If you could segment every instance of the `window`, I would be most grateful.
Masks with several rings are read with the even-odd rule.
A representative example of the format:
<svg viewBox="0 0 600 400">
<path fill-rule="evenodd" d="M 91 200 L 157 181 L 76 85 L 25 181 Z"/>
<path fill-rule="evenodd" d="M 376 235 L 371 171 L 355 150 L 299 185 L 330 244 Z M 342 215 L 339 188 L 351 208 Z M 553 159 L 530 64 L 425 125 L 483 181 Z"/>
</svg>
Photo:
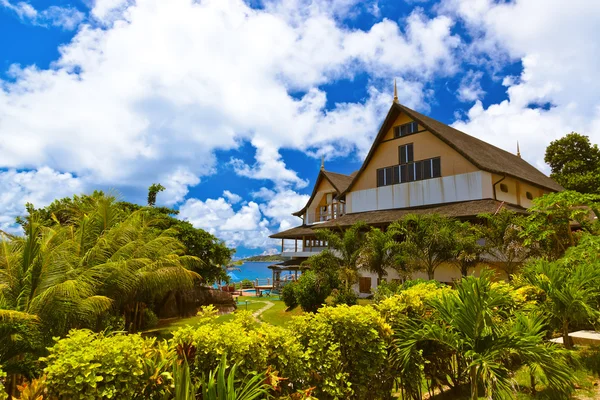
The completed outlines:
<svg viewBox="0 0 600 400">
<path fill-rule="evenodd" d="M 396 138 L 409 135 L 418 132 L 418 123 L 416 122 L 411 122 L 409 123 L 394 127 L 394 137 Z"/>
<path fill-rule="evenodd" d="M 399 146 L 399 162 L 401 165 L 413 162 L 414 158 L 413 151 L 413 143 L 405 145 Z"/>
<path fill-rule="evenodd" d="M 378 187 L 392 185 L 394 182 L 394 171 L 395 167 L 388 167 L 386 168 L 382 168 L 377 170 L 377 185 Z"/>
<path fill-rule="evenodd" d="M 359 292 L 362 293 L 370 293 L 371 291 L 371 278 L 369 277 L 360 277 L 359 280 Z"/>
<path fill-rule="evenodd" d="M 533 196 L 531 192 L 526 192 L 526 198 L 530 200 L 533 200 Z"/>
<path fill-rule="evenodd" d="M 500 190 L 503 192 L 507 193 L 508 191 L 508 186 L 505 184 L 500 184 Z"/>
</svg>

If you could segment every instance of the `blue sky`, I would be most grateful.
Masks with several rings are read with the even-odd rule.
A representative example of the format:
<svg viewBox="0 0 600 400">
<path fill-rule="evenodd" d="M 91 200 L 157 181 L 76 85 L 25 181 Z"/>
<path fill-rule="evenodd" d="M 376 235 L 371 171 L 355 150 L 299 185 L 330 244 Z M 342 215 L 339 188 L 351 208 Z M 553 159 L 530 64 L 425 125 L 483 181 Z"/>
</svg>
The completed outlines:
<svg viewBox="0 0 600 400">
<path fill-rule="evenodd" d="M 98 189 L 116 190 L 127 200 L 143 203 L 149 183 L 160 182 L 168 189 L 159 195 L 159 202 L 180 209 L 181 217 L 211 232 L 238 249 L 238 256 L 274 251 L 279 245 L 267 235 L 299 223 L 290 213 L 304 206 L 324 155 L 328 169 L 346 174 L 358 169 L 391 103 L 394 78 L 398 81 L 400 102 L 507 150 L 515 151 L 518 139 L 525 159 L 545 172 L 544 149 L 550 141 L 574 130 L 587 135 L 596 143 L 600 142 L 599 49 L 594 39 L 600 32 L 600 6 L 588 1 L 530 0 L 499 1 L 487 0 L 251 0 L 139 0 L 34 1 L 0 0 L 0 183 L 0 229 L 14 231 L 14 217 L 23 211 L 26 200 L 43 207 L 55 198 Z M 559 25 L 578 29 L 555 29 Z"/>
</svg>

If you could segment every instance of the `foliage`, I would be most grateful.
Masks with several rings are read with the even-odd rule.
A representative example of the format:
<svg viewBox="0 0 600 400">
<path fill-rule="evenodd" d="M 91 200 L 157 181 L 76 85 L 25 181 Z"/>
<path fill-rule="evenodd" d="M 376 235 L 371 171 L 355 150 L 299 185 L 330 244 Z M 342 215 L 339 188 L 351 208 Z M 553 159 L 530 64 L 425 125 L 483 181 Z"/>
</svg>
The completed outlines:
<svg viewBox="0 0 600 400">
<path fill-rule="evenodd" d="M 529 210 L 531 214 L 527 217 L 527 223 L 523 224 L 525 228 L 521 235 L 525 238 L 524 245 L 529 246 L 534 246 L 539 243 L 544 256 L 550 259 L 557 259 L 563 256 L 568 247 L 576 245 L 578 235 L 572 232 L 571 224 L 576 222 L 581 232 L 592 232 L 596 229 L 595 224 L 591 222 L 593 218 L 600 216 L 600 195 L 583 194 L 572 191 L 562 191 L 564 192 L 551 193 L 535 199 Z"/>
<path fill-rule="evenodd" d="M 345 305 L 352 306 L 358 304 L 358 297 L 355 291 L 351 289 L 348 290 L 344 288 L 334 289 L 329 297 L 326 302 L 329 305 L 335 306 L 340 305 Z"/>
<path fill-rule="evenodd" d="M 360 254 L 365 238 L 364 232 L 368 230 L 368 226 L 363 222 L 358 222 L 348 228 L 340 232 L 326 229 L 317 230 L 317 237 L 321 240 L 326 242 L 329 249 L 335 250 L 326 257 L 335 259 L 335 264 L 329 263 L 333 268 L 334 265 L 339 272 L 340 278 L 345 285 L 347 289 L 352 285 L 358 281 L 358 267 Z M 314 262 L 313 256 L 310 260 Z"/>
<path fill-rule="evenodd" d="M 413 384 L 415 377 L 426 376 L 435 386 L 444 383 L 455 387 L 466 378 L 470 384 L 471 399 L 477 400 L 480 386 L 484 389 L 486 398 L 508 396 L 512 394 L 511 372 L 521 365 L 533 365 L 544 374 L 555 393 L 568 393 L 572 388 L 570 381 L 570 370 L 561 352 L 553 346 L 544 342 L 543 318 L 539 315 L 526 316 L 520 313 L 511 318 L 514 305 L 509 292 L 504 285 L 493 285 L 490 271 L 483 271 L 481 278 L 469 277 L 463 278 L 457 285 L 456 290 L 428 301 L 435 313 L 431 316 L 400 321 L 396 326 L 396 357 L 403 383 L 413 397 L 420 394 L 420 388 Z M 435 351 L 430 358 L 432 347 Z"/>
<path fill-rule="evenodd" d="M 588 137 L 574 132 L 572 132 L 562 138 L 552 141 L 546 150 L 544 161 L 551 166 L 551 177 L 565 188 L 583 193 L 591 193 L 600 194 L 600 148 L 595 144 L 592 145 Z"/>
<path fill-rule="evenodd" d="M 297 283 L 293 282 L 287 284 L 282 288 L 281 293 L 281 297 L 285 304 L 288 310 L 292 310 L 298 306 L 297 297 L 296 293 Z"/>
<path fill-rule="evenodd" d="M 388 353 L 391 337 L 391 330 L 376 310 L 368 306 L 339 306 L 322 308 L 316 313 L 295 318 L 290 324 L 290 330 L 304 349 L 303 361 L 309 370 L 308 387 L 316 386 L 316 397 L 320 399 L 368 399 L 385 398 L 389 395 L 393 381 L 394 372 L 388 363 Z"/>
<path fill-rule="evenodd" d="M 294 291 L 296 296 L 296 300 L 304 312 L 315 312 L 324 304 L 326 299 L 331 293 L 333 289 L 330 281 L 326 275 L 320 274 L 308 269 L 302 274 L 295 285 Z"/>
<path fill-rule="evenodd" d="M 422 318 L 431 311 L 430 301 L 452 291 L 448 286 L 438 284 L 436 281 L 424 281 L 406 289 L 402 289 L 391 295 L 381 299 L 376 303 L 375 307 L 385 319 L 389 323 L 393 326 L 397 323 L 407 318 Z"/>
<path fill-rule="evenodd" d="M 194 378 L 199 379 L 219 366 L 223 354 L 227 354 L 227 362 L 239 365 L 237 369 L 242 377 L 250 374 L 254 371 L 265 371 L 270 368 L 282 377 L 287 379 L 291 386 L 283 389 L 292 391 L 294 383 L 301 382 L 306 379 L 300 345 L 286 329 L 267 325 L 256 326 L 250 314 L 245 312 L 240 312 L 233 321 L 222 324 L 208 322 L 196 328 L 188 327 L 176 331 L 172 340 L 172 345 L 191 350 L 189 359 L 191 370 L 191 374 Z"/>
<path fill-rule="evenodd" d="M 457 221 L 454 228 L 455 242 L 455 246 L 453 250 L 453 263 L 460 272 L 463 277 L 468 275 L 470 270 L 473 270 L 482 260 L 482 256 L 485 250 L 484 246 L 482 244 L 482 239 L 478 231 L 478 229 L 467 222 L 461 223 Z"/>
<path fill-rule="evenodd" d="M 264 373 L 255 374 L 239 382 L 236 378 L 237 363 L 229 369 L 226 362 L 227 358 L 225 354 L 217 368 L 209 373 L 208 377 L 203 377 L 201 381 L 202 395 L 202 400 L 251 400 L 270 397 L 269 394 L 270 385 L 263 383 L 266 377 Z"/>
<path fill-rule="evenodd" d="M 107 337 L 84 330 L 73 331 L 64 339 L 59 340 L 49 350 L 49 354 L 44 360 L 48 365 L 44 371 L 47 375 L 47 384 L 49 393 L 60 398 L 83 399 L 126 398 L 132 398 L 144 392 L 151 376 L 145 369 L 145 360 L 152 359 L 157 350 L 154 339 L 145 339 L 138 335 L 127 335 L 119 334 Z M 170 375 L 162 374 L 159 385 L 153 385 L 153 392 L 158 394 L 161 389 L 166 390 L 171 382 Z"/>
<path fill-rule="evenodd" d="M 360 252 L 359 260 L 361 268 L 371 272 L 376 273 L 380 281 L 386 275 L 388 269 L 395 269 L 403 277 L 407 276 L 408 272 L 403 257 L 402 248 L 399 242 L 394 239 L 394 230 L 383 231 L 377 228 L 372 228 L 366 235 L 366 239 Z"/>
<path fill-rule="evenodd" d="M 524 262 L 538 254 L 539 247 L 538 243 L 527 239 L 524 234 L 525 217 L 503 208 L 495 214 L 482 214 L 477 217 L 483 220 L 483 225 L 478 227 L 481 237 L 485 238 L 485 248 L 484 253 L 487 254 L 492 261 L 488 261 L 488 263 L 505 272 L 509 281 L 512 280 L 513 276 Z"/>
<path fill-rule="evenodd" d="M 388 229 L 391 235 L 395 237 L 401 237 L 403 240 L 401 244 L 403 252 L 406 256 L 406 261 L 413 270 L 424 270 L 428 275 L 428 279 L 434 280 L 435 270 L 443 263 L 451 260 L 453 256 L 453 251 L 456 246 L 456 238 L 455 231 L 457 222 L 450 218 L 437 214 L 410 214 L 402 219 L 390 225 Z"/>
<path fill-rule="evenodd" d="M 150 186 L 148 190 L 148 194 L 147 205 L 151 207 L 155 206 L 157 195 L 160 192 L 164 191 L 165 187 L 160 184 L 155 183 Z"/>
<path fill-rule="evenodd" d="M 553 262 L 542 260 L 533 261 L 526 266 L 519 283 L 534 286 L 542 292 L 540 298 L 539 307 L 542 312 L 549 317 L 551 327 L 561 332 L 565 346 L 571 349 L 572 343 L 568 334 L 573 323 L 591 321 L 595 319 L 600 315 L 597 310 L 597 297 L 600 293 L 600 260 L 596 256 L 596 262 L 589 262 L 585 259 L 577 261 L 569 253 L 580 253 L 581 249 L 576 247 L 568 250 L 565 259 Z"/>
<path fill-rule="evenodd" d="M 8 394 L 6 393 L 4 383 L 4 379 L 6 378 L 6 374 L 2 369 L 0 364 L 0 400 L 5 400 L 8 398 Z"/>
</svg>

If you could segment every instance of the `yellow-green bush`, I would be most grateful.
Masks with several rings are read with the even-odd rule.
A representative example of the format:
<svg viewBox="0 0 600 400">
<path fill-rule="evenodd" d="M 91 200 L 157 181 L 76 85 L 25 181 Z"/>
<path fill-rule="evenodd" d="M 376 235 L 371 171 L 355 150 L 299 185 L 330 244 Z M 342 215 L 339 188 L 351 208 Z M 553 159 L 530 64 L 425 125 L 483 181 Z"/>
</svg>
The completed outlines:
<svg viewBox="0 0 600 400">
<path fill-rule="evenodd" d="M 44 371 L 47 375 L 47 384 L 50 395 L 60 398 L 79 399 L 89 399 L 132 398 L 143 393 L 149 377 L 146 371 L 145 360 L 152 360 L 157 350 L 154 339 L 145 339 L 138 335 L 117 335 L 105 337 L 101 334 L 96 334 L 86 330 L 72 330 L 66 338 L 57 341 L 54 346 L 49 349 L 49 355 L 43 359 L 48 365 Z"/>
<path fill-rule="evenodd" d="M 227 354 L 229 363 L 239 363 L 238 370 L 241 377 L 256 372 L 265 372 L 269 368 L 273 372 L 277 371 L 278 376 L 285 378 L 284 385 L 285 391 L 294 389 L 305 380 L 304 367 L 302 363 L 302 349 L 287 329 L 263 324 L 257 325 L 249 314 L 241 311 L 233 321 L 222 324 L 213 323 L 208 319 L 205 324 L 198 327 L 186 327 L 174 332 L 174 336 L 171 342 L 173 346 L 178 346 L 194 349 L 189 352 L 196 356 L 190 361 L 191 374 L 200 377 L 217 367 L 223 354 Z"/>
<path fill-rule="evenodd" d="M 391 328 L 378 313 L 375 309 L 369 306 L 348 306 L 343 305 L 335 307 L 323 307 L 315 314 L 305 315 L 294 319 L 289 326 L 291 332 L 304 349 L 304 362 L 309 371 L 308 387 L 316 386 L 317 390 L 316 397 L 320 399 L 357 399 L 386 398 L 390 393 L 394 373 L 388 355 L 392 337 Z"/>
<path fill-rule="evenodd" d="M 390 297 L 385 298 L 375 305 L 376 309 L 380 312 L 387 322 L 393 326 L 399 321 L 407 317 L 421 316 L 428 312 L 427 301 L 440 296 L 446 293 L 452 293 L 452 288 L 445 286 L 441 286 L 437 283 L 433 282 L 420 283 Z"/>
<path fill-rule="evenodd" d="M 8 396 L 5 390 L 4 381 L 6 374 L 2 369 L 0 365 L 0 400 L 4 400 L 8 398 Z"/>
</svg>

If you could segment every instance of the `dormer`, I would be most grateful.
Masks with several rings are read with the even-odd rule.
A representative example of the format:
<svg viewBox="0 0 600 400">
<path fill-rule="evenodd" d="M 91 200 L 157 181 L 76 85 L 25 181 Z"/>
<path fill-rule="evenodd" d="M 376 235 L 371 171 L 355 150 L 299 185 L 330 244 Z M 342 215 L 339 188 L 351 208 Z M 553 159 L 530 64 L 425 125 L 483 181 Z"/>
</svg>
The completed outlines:
<svg viewBox="0 0 600 400">
<path fill-rule="evenodd" d="M 346 213 L 345 200 L 345 196 L 341 195 L 352 181 L 352 176 L 326 171 L 323 167 L 319 173 L 310 198 L 303 209 L 293 214 L 294 215 L 302 218 L 307 225 L 324 222 L 337 218 Z"/>
</svg>

